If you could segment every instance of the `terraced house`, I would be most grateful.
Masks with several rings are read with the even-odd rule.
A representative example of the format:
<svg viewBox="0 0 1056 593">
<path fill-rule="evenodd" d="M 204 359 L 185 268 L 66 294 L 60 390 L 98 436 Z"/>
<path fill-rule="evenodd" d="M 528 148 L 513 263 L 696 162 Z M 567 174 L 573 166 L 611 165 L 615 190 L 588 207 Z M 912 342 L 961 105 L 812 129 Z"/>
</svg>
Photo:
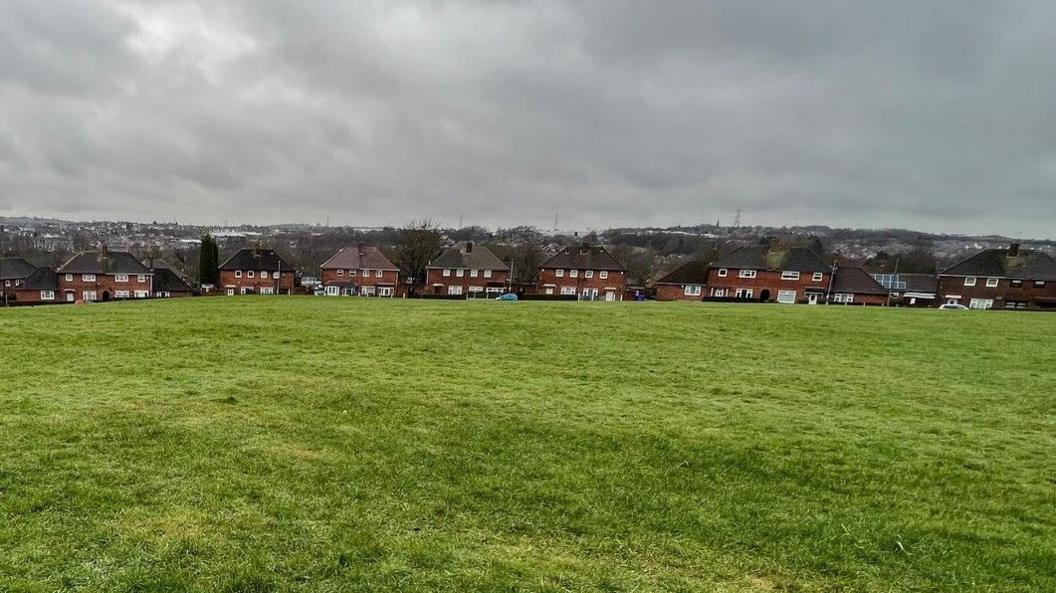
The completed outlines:
<svg viewBox="0 0 1056 593">
<path fill-rule="evenodd" d="M 664 301 L 684 300 L 691 301 L 702 301 L 707 295 L 707 287 L 709 264 L 704 261 L 689 261 L 656 281 L 653 286 L 657 300 Z"/>
<path fill-rule="evenodd" d="M 501 295 L 507 289 L 509 277 L 509 268 L 492 252 L 484 246 L 475 245 L 471 242 L 460 242 L 445 250 L 426 267 L 426 288 L 428 294 L 439 295 L 477 297 Z"/>
<path fill-rule="evenodd" d="M 118 251 L 110 251 L 105 245 L 97 251 L 87 251 L 79 253 L 63 264 L 57 270 L 57 286 L 60 298 L 66 302 L 89 301 L 107 301 L 117 299 L 148 298 L 152 295 L 153 273 L 147 267 L 130 253 Z"/>
<path fill-rule="evenodd" d="M 1044 252 L 1022 248 L 1019 243 L 1012 243 L 1008 248 L 985 250 L 951 266 L 940 272 L 938 276 L 938 304 L 960 304 L 973 309 L 1013 309 L 1056 310 L 1056 260 Z"/>
<path fill-rule="evenodd" d="M 720 259 L 709 268 L 707 284 L 709 299 L 718 300 L 735 299 L 765 302 L 818 304 L 825 303 L 832 275 L 832 267 L 825 263 L 819 255 L 807 248 L 773 248 L 766 246 L 746 246 L 737 249 Z"/>
<path fill-rule="evenodd" d="M 39 268 L 23 258 L 18 257 L 0 258 L 0 304 L 6 305 L 17 304 L 37 304 L 55 302 L 56 298 L 57 283 L 54 268 Z"/>
<path fill-rule="evenodd" d="M 399 277 L 399 269 L 377 248 L 360 244 L 356 246 L 343 248 L 321 266 L 321 280 L 327 296 L 349 296 L 353 295 L 366 296 L 391 297 L 396 294 Z"/>
<path fill-rule="evenodd" d="M 240 249 L 219 267 L 220 285 L 228 296 L 236 295 L 259 294 L 263 295 L 292 294 L 295 284 L 296 270 L 273 250 L 259 247 Z"/>
<path fill-rule="evenodd" d="M 540 266 L 537 283 L 543 295 L 554 295 L 575 296 L 580 300 L 595 300 L 614 301 L 623 300 L 627 273 L 627 269 L 602 247 L 583 244 L 578 246 L 568 247 L 560 251 Z"/>
</svg>

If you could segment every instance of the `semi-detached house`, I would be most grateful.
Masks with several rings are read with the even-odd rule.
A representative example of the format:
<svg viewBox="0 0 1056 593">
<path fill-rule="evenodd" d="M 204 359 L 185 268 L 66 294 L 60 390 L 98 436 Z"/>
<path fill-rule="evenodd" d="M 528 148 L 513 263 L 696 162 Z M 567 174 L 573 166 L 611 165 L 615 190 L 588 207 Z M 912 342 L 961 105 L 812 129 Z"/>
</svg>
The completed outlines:
<svg viewBox="0 0 1056 593">
<path fill-rule="evenodd" d="M 806 247 L 772 248 L 768 246 L 747 246 L 736 249 L 710 266 L 707 283 L 709 300 L 752 300 L 764 302 L 820 304 L 825 302 L 832 276 L 832 267 L 826 264 L 818 254 Z"/>
<path fill-rule="evenodd" d="M 466 241 L 458 243 L 444 251 L 426 267 L 426 294 L 437 295 L 476 297 L 501 295 L 508 288 L 509 268 L 497 256 L 486 247 Z"/>
<path fill-rule="evenodd" d="M 1056 259 L 1041 251 L 1023 249 L 1019 243 L 1012 243 L 1008 248 L 985 250 L 951 266 L 938 274 L 938 304 L 960 304 L 973 309 L 1029 309 L 1033 310 L 1056 309 Z"/>
<path fill-rule="evenodd" d="M 130 253 L 110 250 L 104 247 L 97 251 L 87 251 L 79 253 L 56 269 L 58 295 L 64 302 L 91 301 L 106 301 L 118 299 L 148 298 L 152 295 L 153 277 L 152 271 Z"/>
</svg>

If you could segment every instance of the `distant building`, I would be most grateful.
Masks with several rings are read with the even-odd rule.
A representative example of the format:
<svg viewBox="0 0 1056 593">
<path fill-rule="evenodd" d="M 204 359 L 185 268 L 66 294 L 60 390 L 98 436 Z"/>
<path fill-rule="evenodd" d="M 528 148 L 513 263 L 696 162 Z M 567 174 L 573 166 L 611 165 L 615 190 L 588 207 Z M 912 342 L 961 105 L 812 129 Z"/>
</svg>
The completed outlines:
<svg viewBox="0 0 1056 593">
<path fill-rule="evenodd" d="M 115 299 L 148 298 L 152 295 L 153 274 L 145 265 L 129 253 L 120 251 L 111 251 L 105 244 L 99 251 L 82 251 L 57 268 L 59 294 L 64 302 L 87 301 L 107 301 Z"/>
<path fill-rule="evenodd" d="M 151 269 L 154 275 L 153 288 L 153 296 L 157 298 L 167 298 L 188 297 L 193 295 L 193 288 L 183 275 L 163 260 L 157 260 L 152 263 Z"/>
<path fill-rule="evenodd" d="M 707 295 L 707 287 L 709 264 L 705 261 L 689 261 L 662 277 L 653 284 L 656 300 L 667 301 L 681 300 L 694 301 L 702 301 Z"/>
<path fill-rule="evenodd" d="M 23 258 L 14 257 L 0 259 L 0 304 L 38 304 L 55 302 L 57 289 L 55 271 L 50 268 L 38 268 Z"/>
<path fill-rule="evenodd" d="M 360 245 L 343 248 L 321 266 L 321 283 L 327 296 L 349 296 L 353 295 L 366 296 L 391 297 L 395 295 L 398 285 L 399 270 L 378 248 Z"/>
<path fill-rule="evenodd" d="M 732 299 L 765 302 L 819 304 L 825 302 L 833 269 L 824 262 L 818 254 L 807 248 L 795 248 L 775 249 L 765 246 L 748 246 L 737 249 L 710 266 L 708 277 L 708 298 L 719 300 Z"/>
<path fill-rule="evenodd" d="M 581 300 L 623 301 L 627 278 L 627 269 L 602 247 L 585 244 L 564 248 L 540 266 L 537 282 L 540 292 L 545 295 L 555 295 L 574 296 Z"/>
<path fill-rule="evenodd" d="M 1056 260 L 1045 252 L 1023 249 L 1019 243 L 1012 243 L 1008 248 L 984 250 L 941 271 L 938 276 L 938 304 L 960 304 L 973 309 L 1056 309 Z"/>
<path fill-rule="evenodd" d="M 281 294 L 293 294 L 297 271 L 273 250 L 258 247 L 241 249 L 219 266 L 220 286 L 228 296 L 254 294 L 270 295 Z"/>
<path fill-rule="evenodd" d="M 476 297 L 501 295 L 506 289 L 509 281 L 509 268 L 492 252 L 486 247 L 468 241 L 460 242 L 444 251 L 426 267 L 426 294 L 455 296 Z"/>
</svg>

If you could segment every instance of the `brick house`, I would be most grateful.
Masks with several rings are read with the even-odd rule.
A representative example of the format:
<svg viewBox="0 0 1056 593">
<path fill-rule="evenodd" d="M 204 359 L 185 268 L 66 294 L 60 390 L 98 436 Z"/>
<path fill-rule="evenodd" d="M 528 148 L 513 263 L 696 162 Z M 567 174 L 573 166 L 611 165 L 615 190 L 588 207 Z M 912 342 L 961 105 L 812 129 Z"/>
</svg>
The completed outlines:
<svg viewBox="0 0 1056 593">
<path fill-rule="evenodd" d="M 765 246 L 747 246 L 738 248 L 710 266 L 707 279 L 708 299 L 717 300 L 750 300 L 765 302 L 820 304 L 825 302 L 832 276 L 832 268 L 810 249 L 801 247 L 776 249 Z"/>
<path fill-rule="evenodd" d="M 706 297 L 709 263 L 704 261 L 689 261 L 653 283 L 656 299 L 660 301 L 673 301 L 677 300 L 700 301 Z"/>
<path fill-rule="evenodd" d="M 860 267 L 847 267 L 841 266 L 836 269 L 829 292 L 828 302 L 832 304 L 853 305 L 883 306 L 887 305 L 891 292 L 866 271 Z"/>
<path fill-rule="evenodd" d="M 623 301 L 628 271 L 602 247 L 584 244 L 565 248 L 540 265 L 537 283 L 540 292 L 545 295 L 554 295 L 575 296 L 580 300 Z"/>
<path fill-rule="evenodd" d="M 273 250 L 258 248 L 242 248 L 219 266 L 220 286 L 228 296 L 239 294 L 263 294 L 267 295 L 280 294 L 292 294 L 295 284 L 296 270 Z"/>
<path fill-rule="evenodd" d="M 976 254 L 941 271 L 938 276 L 937 304 L 961 304 L 973 309 L 1043 309 L 1056 310 L 1056 259 L 1041 251 L 1022 249 L 1019 243 L 1012 243 L 1008 249 L 989 249 Z"/>
<path fill-rule="evenodd" d="M 439 295 L 463 295 L 470 298 L 484 296 L 495 297 L 504 293 L 508 287 L 509 277 L 509 268 L 491 251 L 486 247 L 469 242 L 460 242 L 445 250 L 426 267 L 426 294 Z"/>
<path fill-rule="evenodd" d="M 151 262 L 150 268 L 154 274 L 153 289 L 153 297 L 158 298 L 170 298 L 187 297 L 193 295 L 193 288 L 183 274 L 179 272 L 162 259 Z"/>
<path fill-rule="evenodd" d="M 356 246 L 343 248 L 321 266 L 321 282 L 327 296 L 348 296 L 353 295 L 387 297 L 394 296 L 399 285 L 399 269 L 377 248 L 360 244 Z"/>
<path fill-rule="evenodd" d="M 0 259 L 0 304 L 38 304 L 56 302 L 57 282 L 54 269 L 48 268 L 39 268 L 22 258 L 14 257 Z"/>
<path fill-rule="evenodd" d="M 143 263 L 129 253 L 118 251 L 111 251 L 104 246 L 99 250 L 79 253 L 63 264 L 56 270 L 57 276 L 58 297 L 65 302 L 88 301 L 104 301 L 137 298 L 148 298 L 152 295 L 153 273 Z"/>
</svg>

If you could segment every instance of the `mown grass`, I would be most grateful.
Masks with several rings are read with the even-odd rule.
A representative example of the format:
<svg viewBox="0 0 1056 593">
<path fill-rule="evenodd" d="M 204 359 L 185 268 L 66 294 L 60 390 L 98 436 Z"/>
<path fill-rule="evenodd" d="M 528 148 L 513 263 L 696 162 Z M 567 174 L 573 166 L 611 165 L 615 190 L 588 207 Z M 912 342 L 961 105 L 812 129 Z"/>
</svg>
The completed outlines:
<svg viewBox="0 0 1056 593">
<path fill-rule="evenodd" d="M 950 591 L 1056 591 L 1056 315 L 728 305 L 439 302 L 257 297 L 0 310 L 0 590 L 5 591 Z"/>
</svg>

